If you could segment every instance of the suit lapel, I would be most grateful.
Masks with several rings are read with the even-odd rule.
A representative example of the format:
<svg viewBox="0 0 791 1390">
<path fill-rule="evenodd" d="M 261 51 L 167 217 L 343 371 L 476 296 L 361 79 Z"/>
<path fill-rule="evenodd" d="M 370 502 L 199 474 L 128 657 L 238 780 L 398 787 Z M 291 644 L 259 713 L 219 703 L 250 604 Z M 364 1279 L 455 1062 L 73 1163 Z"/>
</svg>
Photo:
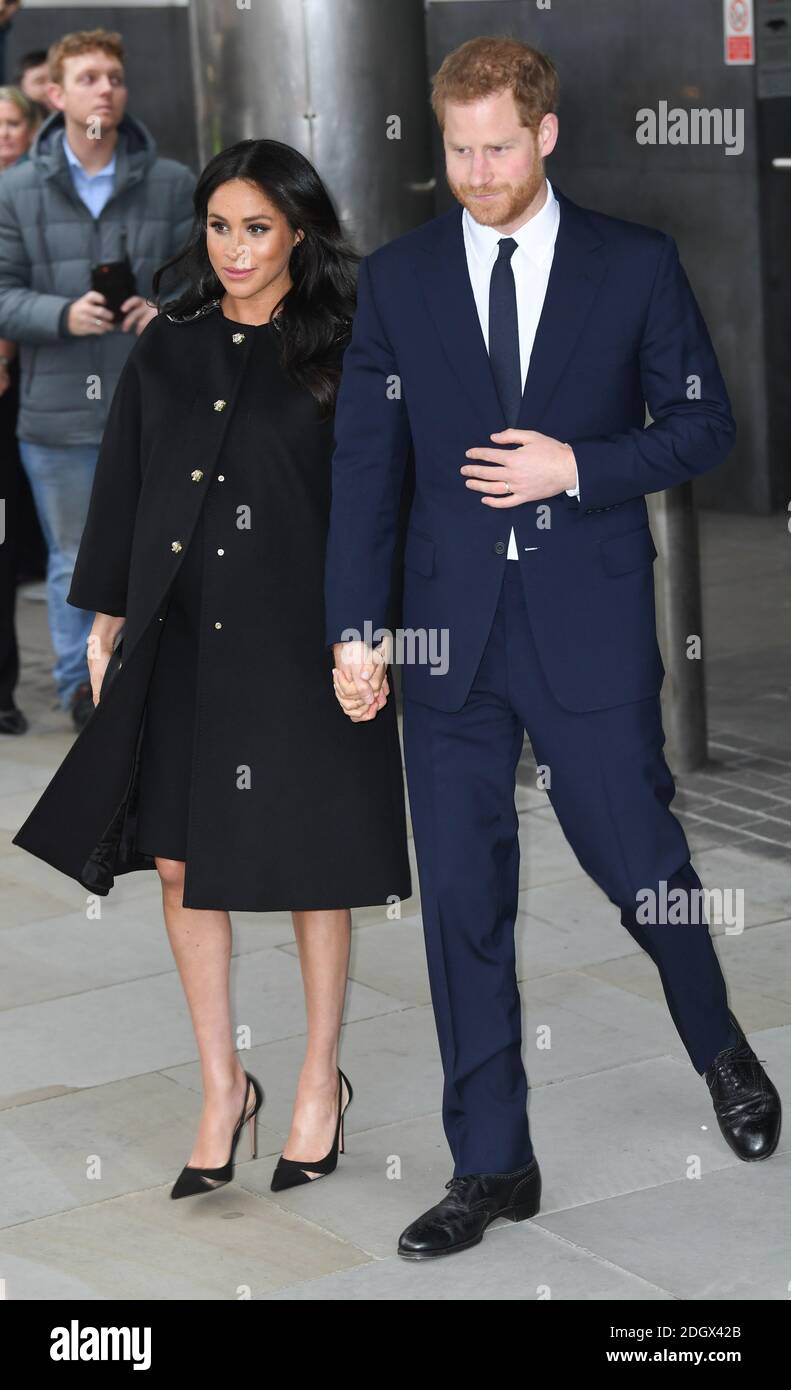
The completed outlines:
<svg viewBox="0 0 791 1390">
<path fill-rule="evenodd" d="M 552 185 L 561 208 L 552 264 L 545 298 L 535 337 L 517 424 L 518 428 L 536 430 L 591 308 L 606 266 L 601 250 L 603 242 L 581 209 Z"/>
<path fill-rule="evenodd" d="M 560 220 L 545 300 L 539 321 L 516 427 L 536 430 L 588 314 L 605 270 L 601 238 L 583 211 L 552 185 L 560 206 Z M 460 206 L 437 219 L 435 240 L 418 262 L 418 272 L 429 309 L 451 365 L 466 396 L 476 405 L 487 434 L 506 427 L 468 273 L 462 226 L 462 210 Z"/>
<path fill-rule="evenodd" d="M 425 248 L 428 253 L 420 257 L 417 267 L 428 306 L 448 359 L 467 398 L 476 404 L 487 433 L 506 427 L 480 323 L 467 265 L 463 234 L 461 205 L 436 220 L 436 237 L 433 244 Z"/>
</svg>

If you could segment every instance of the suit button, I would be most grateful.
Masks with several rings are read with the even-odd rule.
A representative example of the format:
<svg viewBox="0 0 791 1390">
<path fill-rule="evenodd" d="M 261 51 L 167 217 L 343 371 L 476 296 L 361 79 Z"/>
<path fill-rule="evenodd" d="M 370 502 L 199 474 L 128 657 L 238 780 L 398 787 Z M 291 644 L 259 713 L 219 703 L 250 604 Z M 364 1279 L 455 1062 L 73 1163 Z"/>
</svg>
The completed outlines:
<svg viewBox="0 0 791 1390">
<path fill-rule="evenodd" d="M 224 475 L 218 475 L 217 479 L 219 482 L 223 482 L 225 480 Z"/>
<path fill-rule="evenodd" d="M 197 482 L 201 481 L 204 475 L 203 471 L 199 469 L 195 469 L 190 475 L 193 482 Z"/>
<path fill-rule="evenodd" d="M 221 556 L 224 555 L 224 549 L 222 548 L 218 548 L 217 550 L 217 554 Z"/>
<path fill-rule="evenodd" d="M 179 553 L 182 549 L 182 543 L 178 540 L 173 540 L 171 543 L 171 548 L 174 553 Z"/>
<path fill-rule="evenodd" d="M 506 546 L 505 542 L 501 541 L 497 541 L 494 545 L 493 549 L 495 554 L 502 555 L 506 550 Z"/>
<path fill-rule="evenodd" d="M 213 407 L 215 411 L 222 411 L 225 407 L 227 403 L 224 399 L 218 399 L 213 403 Z"/>
<path fill-rule="evenodd" d="M 222 623 L 218 621 L 214 624 L 215 629 L 219 629 L 222 627 Z"/>
</svg>

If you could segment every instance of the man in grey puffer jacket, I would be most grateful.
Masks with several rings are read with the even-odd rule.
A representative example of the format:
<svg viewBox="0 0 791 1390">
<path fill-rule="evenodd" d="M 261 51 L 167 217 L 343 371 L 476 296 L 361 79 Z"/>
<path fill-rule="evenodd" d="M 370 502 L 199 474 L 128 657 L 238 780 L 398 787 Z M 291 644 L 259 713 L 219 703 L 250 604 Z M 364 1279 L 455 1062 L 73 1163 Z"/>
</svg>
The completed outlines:
<svg viewBox="0 0 791 1390">
<path fill-rule="evenodd" d="M 85 647 L 94 616 L 66 603 L 108 408 L 120 373 L 134 340 L 157 311 L 147 303 L 153 271 L 183 247 L 192 224 L 194 176 L 183 164 L 157 156 L 155 140 L 142 123 L 127 114 L 122 36 L 99 29 L 66 35 L 49 49 L 50 96 L 57 109 L 41 126 L 27 159 L 0 178 L 0 337 L 16 341 L 20 354 L 19 445 L 49 551 L 47 582 L 50 630 L 56 657 L 53 674 L 60 702 L 80 729 L 93 710 Z M 137 292 L 124 299 L 118 324 L 100 291 L 91 289 L 91 266 L 124 259 L 128 253 Z"/>
</svg>

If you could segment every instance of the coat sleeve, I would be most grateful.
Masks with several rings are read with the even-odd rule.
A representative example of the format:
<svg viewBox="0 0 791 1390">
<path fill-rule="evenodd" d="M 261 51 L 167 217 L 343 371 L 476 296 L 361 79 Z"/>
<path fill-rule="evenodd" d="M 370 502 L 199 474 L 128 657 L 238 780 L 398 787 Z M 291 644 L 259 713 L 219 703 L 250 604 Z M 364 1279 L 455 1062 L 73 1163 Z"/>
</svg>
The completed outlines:
<svg viewBox="0 0 791 1390">
<path fill-rule="evenodd" d="M 181 166 L 178 179 L 174 181 L 172 224 L 172 242 L 170 254 L 173 255 L 182 250 L 189 236 L 194 220 L 193 196 L 196 180 L 191 170 L 186 166 Z"/>
<path fill-rule="evenodd" d="M 343 630 L 352 630 L 364 639 L 366 619 L 374 631 L 385 626 L 388 612 L 402 490 L 411 435 L 403 392 L 392 388 L 400 379 L 397 362 L 382 325 L 373 294 L 368 256 L 359 265 L 356 309 L 350 342 L 345 351 L 335 413 L 335 446 L 332 463 L 331 504 L 325 568 L 326 645 L 342 640 Z"/>
<path fill-rule="evenodd" d="M 6 338 L 29 345 L 37 345 L 61 340 L 60 321 L 63 310 L 72 301 L 69 296 L 40 292 L 30 288 L 31 266 L 18 211 L 14 175 L 15 170 L 9 170 L 0 181 L 0 334 Z"/>
<path fill-rule="evenodd" d="M 81 539 L 67 601 L 75 607 L 125 618 L 129 566 L 141 481 L 140 450 L 141 426 L 141 394 L 137 356 L 134 346 L 121 371 L 110 405 L 96 466 L 86 520 Z"/>
<path fill-rule="evenodd" d="M 192 197 L 196 182 L 195 175 L 185 164 L 178 164 L 178 176 L 172 184 L 171 231 L 170 249 L 168 249 L 168 257 L 175 256 L 185 248 L 195 218 L 195 210 L 193 210 Z M 171 285 L 168 294 L 168 299 L 179 299 L 190 287 L 189 277 L 183 274 L 177 285 Z"/>
<path fill-rule="evenodd" d="M 730 451 L 736 431 L 727 391 L 703 317 L 680 261 L 674 238 L 664 237 L 640 346 L 640 368 L 644 397 L 653 421 L 649 426 L 598 438 L 569 439 L 577 462 L 581 507 L 596 509 L 675 486 L 720 464 Z"/>
</svg>

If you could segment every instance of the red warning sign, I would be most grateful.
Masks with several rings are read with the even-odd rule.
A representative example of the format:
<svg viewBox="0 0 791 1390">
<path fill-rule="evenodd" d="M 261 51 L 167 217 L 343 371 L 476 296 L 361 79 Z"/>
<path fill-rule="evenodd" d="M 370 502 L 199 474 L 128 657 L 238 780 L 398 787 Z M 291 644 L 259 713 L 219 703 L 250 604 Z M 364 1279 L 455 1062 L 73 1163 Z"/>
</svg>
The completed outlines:
<svg viewBox="0 0 791 1390">
<path fill-rule="evenodd" d="M 755 48 L 753 0 L 724 0 L 725 62 L 729 65 L 755 64 Z"/>
</svg>

